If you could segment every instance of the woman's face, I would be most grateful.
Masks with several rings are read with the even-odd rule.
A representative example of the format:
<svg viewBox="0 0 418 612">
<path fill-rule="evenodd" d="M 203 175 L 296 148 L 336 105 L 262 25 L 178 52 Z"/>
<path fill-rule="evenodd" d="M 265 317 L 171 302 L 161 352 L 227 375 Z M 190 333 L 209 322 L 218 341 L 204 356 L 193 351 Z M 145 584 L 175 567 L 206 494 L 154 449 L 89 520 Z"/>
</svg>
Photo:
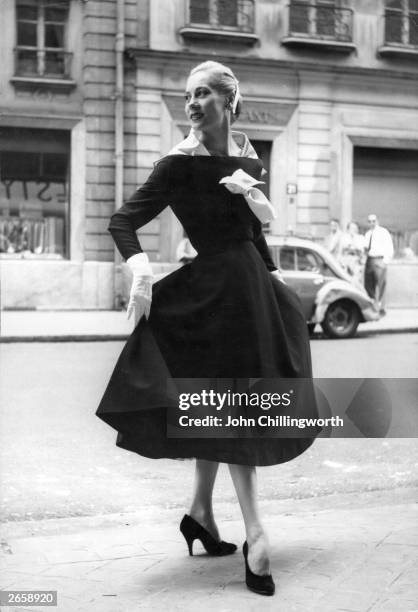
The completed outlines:
<svg viewBox="0 0 418 612">
<path fill-rule="evenodd" d="M 210 85 L 209 73 L 200 71 L 195 74 L 190 76 L 187 82 L 185 97 L 186 101 L 185 106 L 185 111 L 191 126 L 204 132 L 224 125 L 227 120 L 226 97 L 218 92 Z"/>
</svg>

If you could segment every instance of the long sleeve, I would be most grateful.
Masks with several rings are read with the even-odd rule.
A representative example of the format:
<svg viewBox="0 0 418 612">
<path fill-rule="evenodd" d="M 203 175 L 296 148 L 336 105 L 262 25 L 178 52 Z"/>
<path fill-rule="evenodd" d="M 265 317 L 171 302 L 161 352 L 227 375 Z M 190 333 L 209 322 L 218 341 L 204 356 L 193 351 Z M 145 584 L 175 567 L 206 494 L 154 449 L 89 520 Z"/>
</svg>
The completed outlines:
<svg viewBox="0 0 418 612">
<path fill-rule="evenodd" d="M 265 263 L 268 270 L 270 271 L 274 271 L 278 269 L 273 260 L 265 238 L 264 234 L 262 230 L 262 226 L 259 220 L 255 220 L 254 223 L 254 243 L 261 256 Z"/>
<path fill-rule="evenodd" d="M 122 207 L 113 214 L 109 223 L 108 230 L 111 234 L 121 255 L 126 259 L 134 255 L 143 251 L 136 235 L 136 230 L 145 225 L 159 214 L 168 204 L 168 163 L 164 158 L 155 165 L 154 169 L 144 185 L 137 190 L 130 199 L 125 202 Z"/>
</svg>

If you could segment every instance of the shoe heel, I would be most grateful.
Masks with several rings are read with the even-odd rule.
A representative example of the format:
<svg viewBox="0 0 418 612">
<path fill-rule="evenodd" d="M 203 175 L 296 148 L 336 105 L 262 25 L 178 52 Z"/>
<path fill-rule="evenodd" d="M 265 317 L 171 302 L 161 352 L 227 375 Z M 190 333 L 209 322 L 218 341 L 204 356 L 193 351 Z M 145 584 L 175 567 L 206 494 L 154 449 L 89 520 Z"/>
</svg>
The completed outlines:
<svg viewBox="0 0 418 612">
<path fill-rule="evenodd" d="M 194 538 L 187 538 L 185 535 L 185 537 L 189 552 L 189 556 L 193 556 L 193 546 Z"/>
<path fill-rule="evenodd" d="M 195 539 L 195 535 L 188 532 L 184 525 L 182 523 L 180 526 L 180 531 L 185 539 L 188 547 L 189 552 L 189 556 L 193 556 L 193 543 Z"/>
</svg>

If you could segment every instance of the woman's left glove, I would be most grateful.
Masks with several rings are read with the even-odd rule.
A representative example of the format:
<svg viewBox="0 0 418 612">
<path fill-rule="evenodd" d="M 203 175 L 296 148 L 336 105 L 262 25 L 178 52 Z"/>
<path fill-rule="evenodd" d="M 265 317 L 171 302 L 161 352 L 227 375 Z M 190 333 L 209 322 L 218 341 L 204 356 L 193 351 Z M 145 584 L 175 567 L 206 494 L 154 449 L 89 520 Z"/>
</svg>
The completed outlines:
<svg viewBox="0 0 418 612">
<path fill-rule="evenodd" d="M 135 327 L 144 314 L 148 320 L 150 312 L 152 296 L 152 290 L 153 272 L 146 253 L 139 253 L 128 258 L 126 262 L 132 272 L 133 276 L 129 302 L 127 309 L 127 318 L 130 318 L 133 313 L 134 316 Z"/>
<path fill-rule="evenodd" d="M 277 279 L 284 284 L 286 284 L 286 283 L 283 277 L 282 272 L 281 270 L 277 269 L 278 270 L 271 271 L 271 274 Z"/>
</svg>

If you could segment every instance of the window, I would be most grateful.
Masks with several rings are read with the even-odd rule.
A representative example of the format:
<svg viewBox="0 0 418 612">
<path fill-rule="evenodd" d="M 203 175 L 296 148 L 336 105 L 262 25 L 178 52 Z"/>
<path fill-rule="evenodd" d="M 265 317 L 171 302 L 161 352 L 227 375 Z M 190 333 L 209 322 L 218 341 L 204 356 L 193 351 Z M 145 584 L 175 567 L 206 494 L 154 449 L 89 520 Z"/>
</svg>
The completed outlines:
<svg viewBox="0 0 418 612">
<path fill-rule="evenodd" d="M 386 0 L 385 7 L 385 42 L 406 45 L 418 46 L 418 0 Z"/>
<path fill-rule="evenodd" d="M 289 23 L 289 30 L 291 35 L 304 35 L 308 37 L 329 39 L 348 42 L 352 40 L 352 14 L 351 9 L 341 8 L 338 0 L 318 0 L 314 1 L 304 0 L 292 0 L 290 4 Z"/>
<path fill-rule="evenodd" d="M 324 267 L 324 263 L 322 259 L 317 255 L 311 251 L 303 248 L 297 248 L 297 267 L 298 271 L 307 272 L 319 273 Z"/>
<path fill-rule="evenodd" d="M 189 16 L 190 24 L 219 29 L 236 29 L 248 32 L 252 32 L 254 28 L 254 4 L 252 0 L 190 0 L 189 7 Z"/>
<path fill-rule="evenodd" d="M 23 254 L 27 256 L 62 257 L 67 255 L 68 205 L 69 199 L 69 162 L 70 158 L 69 137 L 67 132 L 55 131 L 1 128 L 0 171 L 0 253 L 10 255 Z"/>
<path fill-rule="evenodd" d="M 69 78 L 69 69 L 71 54 L 66 52 L 66 30 L 68 22 L 68 0 L 16 0 L 16 25 L 17 29 L 16 38 L 17 43 L 15 51 L 16 60 L 16 75 L 26 77 L 31 76 L 49 78 Z"/>
<path fill-rule="evenodd" d="M 290 247 L 280 247 L 280 258 L 279 267 L 283 270 L 290 270 L 294 271 L 296 266 L 295 249 Z"/>
</svg>

